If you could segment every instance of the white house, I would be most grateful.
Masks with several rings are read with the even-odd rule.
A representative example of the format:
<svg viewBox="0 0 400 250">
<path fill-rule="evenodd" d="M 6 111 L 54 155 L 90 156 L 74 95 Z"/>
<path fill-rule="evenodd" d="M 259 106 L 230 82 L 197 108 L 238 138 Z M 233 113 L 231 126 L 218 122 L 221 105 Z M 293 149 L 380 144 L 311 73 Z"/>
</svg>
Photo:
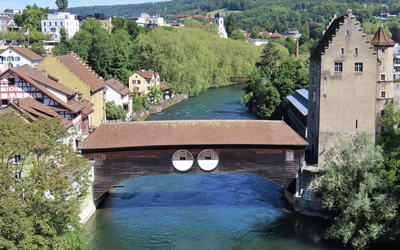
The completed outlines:
<svg viewBox="0 0 400 250">
<path fill-rule="evenodd" d="M 152 27 L 159 26 L 164 26 L 164 19 L 157 14 L 156 16 L 150 16 L 149 14 L 145 13 L 141 13 L 139 17 L 133 19 L 137 21 L 138 26 L 147 27 L 150 25 L 152 25 Z"/>
<path fill-rule="evenodd" d="M 131 119 L 130 118 L 132 111 L 132 97 L 129 96 L 130 90 L 118 81 L 116 79 L 112 78 L 104 82 L 106 85 L 107 89 L 105 92 L 105 96 L 106 102 L 111 101 L 112 101 L 117 105 L 121 105 L 125 110 L 127 119 Z"/>
<path fill-rule="evenodd" d="M 28 65 L 32 68 L 36 68 L 34 67 L 43 60 L 43 58 L 32 51 L 24 47 L 14 46 L 10 46 L 0 52 L 0 56 L 4 57 L 4 59 L 3 63 L 7 65 L 9 67 L 16 67 L 24 65 Z"/>
<path fill-rule="evenodd" d="M 72 38 L 77 31 L 79 31 L 79 22 L 77 18 L 77 15 L 68 13 L 69 12 L 59 12 L 55 13 L 51 13 L 47 14 L 47 19 L 42 19 L 41 22 L 41 30 L 43 34 L 49 34 L 52 38 L 52 40 L 60 40 L 60 27 L 64 27 L 65 30 L 68 38 Z"/>
</svg>

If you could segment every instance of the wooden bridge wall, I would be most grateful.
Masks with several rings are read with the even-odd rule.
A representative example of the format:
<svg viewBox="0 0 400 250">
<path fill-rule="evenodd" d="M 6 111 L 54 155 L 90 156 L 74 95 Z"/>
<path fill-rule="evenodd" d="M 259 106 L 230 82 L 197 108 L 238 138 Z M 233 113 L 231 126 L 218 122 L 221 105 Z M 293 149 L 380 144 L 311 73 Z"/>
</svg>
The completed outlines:
<svg viewBox="0 0 400 250">
<path fill-rule="evenodd" d="M 102 155 L 103 162 L 102 165 L 95 164 L 94 199 L 96 200 L 114 186 L 124 181 L 137 177 L 149 175 L 157 175 L 207 173 L 247 173 L 257 175 L 268 179 L 285 188 L 295 179 L 301 164 L 304 160 L 304 147 L 234 147 L 214 147 L 161 148 L 103 151 L 90 152 L 86 150 L 82 154 L 88 159 L 93 160 L 93 155 Z M 175 152 L 181 149 L 185 149 L 192 153 L 195 159 L 192 167 L 187 172 L 181 172 L 175 169 L 172 164 L 172 157 Z M 207 172 L 203 170 L 199 167 L 196 159 L 198 154 L 205 149 L 213 149 L 219 156 L 219 162 L 217 167 L 213 171 Z M 294 161 L 286 161 L 285 154 L 288 149 L 294 151 Z"/>
</svg>

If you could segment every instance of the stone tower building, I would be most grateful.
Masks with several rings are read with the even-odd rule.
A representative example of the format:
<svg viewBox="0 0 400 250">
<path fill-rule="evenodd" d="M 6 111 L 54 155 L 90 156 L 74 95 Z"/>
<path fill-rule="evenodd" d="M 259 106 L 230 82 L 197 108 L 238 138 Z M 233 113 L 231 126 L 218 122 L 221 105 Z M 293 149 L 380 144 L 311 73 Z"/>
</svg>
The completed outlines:
<svg viewBox="0 0 400 250">
<path fill-rule="evenodd" d="M 323 162 L 324 152 L 334 144 L 337 132 L 346 137 L 351 137 L 363 130 L 377 137 L 384 128 L 380 126 L 379 121 L 383 108 L 393 100 L 394 93 L 393 72 L 393 47 L 394 43 L 386 34 L 382 25 L 378 30 L 373 39 L 369 39 L 364 33 L 359 23 L 352 14 L 352 10 L 348 9 L 345 16 L 338 17 L 334 16 L 325 31 L 317 47 L 310 57 L 309 81 L 308 119 L 309 162 L 319 163 Z"/>
</svg>

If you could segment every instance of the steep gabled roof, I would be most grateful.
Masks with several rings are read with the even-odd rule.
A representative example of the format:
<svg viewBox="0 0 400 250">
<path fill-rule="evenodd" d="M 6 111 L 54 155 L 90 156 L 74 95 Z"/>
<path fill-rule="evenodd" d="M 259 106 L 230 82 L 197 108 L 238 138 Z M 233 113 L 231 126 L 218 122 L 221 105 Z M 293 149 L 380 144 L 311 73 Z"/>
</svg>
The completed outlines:
<svg viewBox="0 0 400 250">
<path fill-rule="evenodd" d="M 33 69 L 28 66 L 29 65 L 24 65 L 19 67 L 15 67 L 15 71 L 19 73 L 20 74 L 25 74 L 29 75 L 29 77 L 33 79 L 37 82 L 54 89 L 69 96 L 75 95 L 75 91 L 57 82 L 50 78 L 46 77 L 47 72 L 43 70 Z"/>
<path fill-rule="evenodd" d="M 77 103 L 74 99 L 73 101 L 69 103 L 65 103 L 65 102 L 61 100 L 50 91 L 44 87 L 38 82 L 33 79 L 30 75 L 30 71 L 24 70 L 28 68 L 31 70 L 35 70 L 36 69 L 32 69 L 28 66 L 27 68 L 23 66 L 20 67 L 10 68 L 3 72 L 0 76 L 0 77 L 6 73 L 10 71 L 17 75 L 32 85 L 50 98 L 52 99 L 66 109 L 76 113 L 83 109 L 84 107 L 83 105 L 78 102 Z"/>
<path fill-rule="evenodd" d="M 135 72 L 143 77 L 143 78 L 148 79 L 152 79 L 153 75 L 155 75 L 156 77 L 155 73 L 156 75 L 156 72 L 149 70 L 150 71 L 142 70 L 141 71 L 137 71 Z"/>
<path fill-rule="evenodd" d="M 28 113 L 29 117 L 28 117 L 31 121 L 35 121 L 39 119 L 39 118 L 48 119 L 59 117 L 61 118 L 61 123 L 65 128 L 69 128 L 73 126 L 73 124 L 69 121 L 63 117 L 58 114 L 54 111 L 45 105 L 41 103 L 30 97 L 26 97 L 26 98 L 16 100 L 9 104 L 9 106 L 10 106 L 17 110 L 21 113 Z"/>
<path fill-rule="evenodd" d="M 339 29 L 340 25 L 340 23 L 343 23 L 344 21 L 345 16 L 344 15 L 334 19 L 325 32 L 323 37 L 319 42 L 316 49 L 314 51 L 311 56 L 312 59 L 317 59 L 318 61 L 321 57 L 321 53 L 324 53 L 326 48 L 329 44 L 329 41 L 331 41 L 333 36 L 336 34 L 336 30 Z"/>
<path fill-rule="evenodd" d="M 380 26 L 374 37 L 371 41 L 371 45 L 378 46 L 393 46 L 395 45 L 394 41 L 389 38 L 386 33 L 383 26 Z"/>
<path fill-rule="evenodd" d="M 32 51 L 24 47 L 15 46 L 11 46 L 7 48 L 0 52 L 1 53 L 6 50 L 9 49 L 13 50 L 17 53 L 22 55 L 32 61 L 40 61 L 44 58 L 38 55 Z"/>
<path fill-rule="evenodd" d="M 210 145 L 265 145 L 296 146 L 305 146 L 309 144 L 303 139 L 283 121 L 249 120 L 181 120 L 179 121 L 159 121 L 137 122 L 113 123 L 101 124 L 83 143 L 80 149 L 84 150 L 95 149 L 127 148 L 165 146 Z"/>
<path fill-rule="evenodd" d="M 130 90 L 125 86 L 121 83 L 120 82 L 113 78 L 109 79 L 110 80 L 105 81 L 105 84 L 113 89 L 117 92 L 122 96 L 124 96 L 130 92 Z"/>
<path fill-rule="evenodd" d="M 73 55 L 69 54 L 67 55 L 57 56 L 56 58 L 67 68 L 74 74 L 78 77 L 90 87 L 91 92 L 94 92 L 105 87 L 104 82 L 90 70 L 86 67 L 76 58 Z"/>
</svg>

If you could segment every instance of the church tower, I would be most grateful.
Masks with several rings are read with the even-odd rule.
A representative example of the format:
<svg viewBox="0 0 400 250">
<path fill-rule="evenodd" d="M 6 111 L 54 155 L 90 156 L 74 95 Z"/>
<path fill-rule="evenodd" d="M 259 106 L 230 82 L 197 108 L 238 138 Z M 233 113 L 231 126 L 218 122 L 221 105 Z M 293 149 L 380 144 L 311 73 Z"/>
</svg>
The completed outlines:
<svg viewBox="0 0 400 250">
<path fill-rule="evenodd" d="M 227 33 L 224 27 L 224 24 L 223 15 L 219 10 L 215 15 L 215 24 L 218 29 L 218 34 L 223 38 L 227 38 Z"/>
</svg>

